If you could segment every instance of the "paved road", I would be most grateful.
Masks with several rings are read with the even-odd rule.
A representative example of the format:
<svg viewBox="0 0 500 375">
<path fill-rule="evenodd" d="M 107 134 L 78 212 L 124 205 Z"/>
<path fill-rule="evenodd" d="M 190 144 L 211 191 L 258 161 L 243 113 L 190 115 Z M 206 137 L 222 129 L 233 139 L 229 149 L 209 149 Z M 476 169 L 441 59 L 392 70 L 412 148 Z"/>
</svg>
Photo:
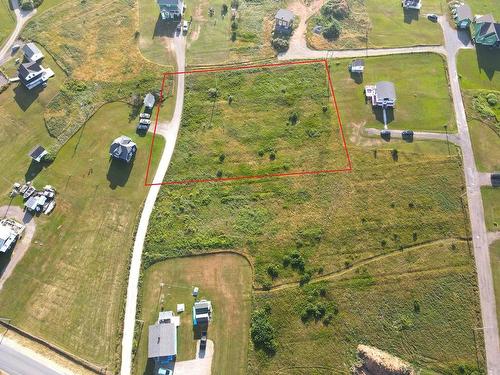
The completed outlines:
<svg viewBox="0 0 500 375">
<path fill-rule="evenodd" d="M 28 349 L 23 348 L 18 344 L 11 340 L 4 338 L 0 343 L 0 369 L 11 375 L 27 375 L 31 374 L 44 375 L 68 375 L 73 373 L 68 370 L 63 369 L 52 362 L 42 357 Z"/>
<path fill-rule="evenodd" d="M 160 189 L 160 185 L 153 185 L 150 189 L 144 205 L 136 235 L 133 251 L 129 274 L 122 341 L 122 352 L 121 375 L 130 375 L 132 362 L 132 352 L 136 314 L 138 286 L 141 264 L 142 253 L 147 230 L 150 216 L 153 210 L 156 199 Z M 160 162 L 152 183 L 161 183 L 167 171 L 175 146 L 178 131 L 180 127 L 184 97 L 184 75 L 180 74 L 175 77 L 177 77 L 177 85 L 176 102 L 174 114 L 170 123 L 162 125 L 158 133 L 164 135 L 166 141 Z M 185 37 L 175 37 L 174 43 L 178 71 L 183 71 L 185 67 Z"/>
<path fill-rule="evenodd" d="M 413 138 L 415 140 L 435 140 L 448 141 L 458 146 L 461 146 L 461 142 L 460 137 L 456 134 L 435 133 L 431 132 L 423 132 L 415 131 Z M 390 129 L 391 138 L 402 138 L 402 134 L 403 130 Z M 364 132 L 368 135 L 379 135 L 381 130 L 372 128 L 366 128 Z"/>
<path fill-rule="evenodd" d="M 35 232 L 36 227 L 32 215 L 23 211 L 20 207 L 14 206 L 2 206 L 0 209 L 0 219 L 7 218 L 12 218 L 26 225 L 22 239 L 16 243 L 15 247 L 11 253 L 11 257 L 5 269 L 0 269 L 0 290 L 2 289 L 5 282 L 12 273 L 16 266 L 28 250 Z"/>
<path fill-rule="evenodd" d="M 12 45 L 14 44 L 26 22 L 36 13 L 36 9 L 32 11 L 24 11 L 19 8 L 18 0 L 11 0 L 12 7 L 16 16 L 16 25 L 14 30 L 0 51 L 0 65 L 10 58 Z"/>
<path fill-rule="evenodd" d="M 458 77 L 456 61 L 456 55 L 461 48 L 472 48 L 469 39 L 462 33 L 458 33 L 450 26 L 445 17 L 441 16 L 439 22 L 443 31 L 445 42 L 444 46 L 431 46 L 385 49 L 351 50 L 341 51 L 314 51 L 309 49 L 306 44 L 304 38 L 292 38 L 289 51 L 278 57 L 282 59 L 348 58 L 409 53 L 431 52 L 443 54 L 446 58 L 450 85 L 457 125 L 462 151 L 470 220 L 472 232 L 474 253 L 478 280 L 483 328 L 479 327 L 484 333 L 487 367 L 488 375 L 500 375 L 500 348 L 493 282 L 489 254 L 488 241 L 484 218 L 484 211 L 480 189 L 480 177 L 476 168 Z"/>
</svg>

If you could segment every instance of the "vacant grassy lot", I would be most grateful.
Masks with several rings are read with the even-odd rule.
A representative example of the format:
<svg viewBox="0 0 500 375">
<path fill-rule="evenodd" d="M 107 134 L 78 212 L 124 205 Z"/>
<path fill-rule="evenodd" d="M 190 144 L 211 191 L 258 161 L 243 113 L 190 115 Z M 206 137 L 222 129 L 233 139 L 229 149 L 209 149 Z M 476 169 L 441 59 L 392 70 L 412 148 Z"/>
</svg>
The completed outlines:
<svg viewBox="0 0 500 375">
<path fill-rule="evenodd" d="M 498 312 L 500 309 L 500 241 L 495 241 L 490 247 L 490 253 L 491 265 L 493 274 L 495 294 L 497 307 Z M 500 314 L 497 313 L 497 319 L 500 326 Z"/>
<path fill-rule="evenodd" d="M 462 89 L 487 89 L 500 90 L 500 51 L 496 50 L 484 49 L 480 48 L 476 50 L 460 50 L 457 59 L 457 66 L 460 78 L 460 84 Z"/>
<path fill-rule="evenodd" d="M 403 46 L 438 44 L 443 42 L 442 32 L 439 24 L 431 22 L 425 17 L 426 13 L 436 13 L 441 14 L 446 11 L 442 0 L 432 0 L 424 2 L 420 12 L 404 12 L 400 2 L 389 0 L 348 0 L 351 11 L 350 16 L 341 21 L 342 30 L 339 38 L 334 41 L 328 41 L 321 35 L 313 34 L 312 29 L 318 22 L 317 17 L 311 17 L 308 23 L 307 39 L 311 47 L 315 49 L 336 49 L 398 47 Z"/>
<path fill-rule="evenodd" d="M 275 12 L 279 9 L 286 6 L 288 0 L 264 1 L 256 1 L 240 0 L 236 19 L 237 25 L 235 31 L 235 38 L 232 37 L 231 10 L 224 17 L 221 12 L 222 4 L 230 5 L 230 1 L 218 0 L 209 1 L 186 0 L 186 8 L 185 19 L 192 21 L 188 35 L 187 63 L 194 65 L 211 65 L 239 61 L 253 61 L 274 56 L 274 52 L 270 45 L 270 38 Z M 209 17 L 209 7 L 214 8 L 214 15 Z"/>
<path fill-rule="evenodd" d="M 345 169 L 348 165 L 336 113 L 332 105 L 323 62 L 314 64 L 212 73 L 187 75 L 185 104 L 181 129 L 171 167 L 166 177 L 166 181 L 173 181 L 223 177 L 245 176 L 332 169 Z"/>
<path fill-rule="evenodd" d="M 472 374 L 474 370 L 485 371 L 481 342 L 482 338 L 474 328 L 481 326 L 473 259 L 466 242 L 449 241 L 406 250 L 373 260 L 342 274 L 335 275 L 329 280 L 299 288 L 291 288 L 255 294 L 255 308 L 270 308 L 269 320 L 275 331 L 277 346 L 276 355 L 269 357 L 261 351 L 251 351 L 249 363 L 249 373 L 270 374 L 302 374 L 306 368 L 308 373 L 321 374 L 347 374 L 355 361 L 355 347 L 361 343 L 375 346 L 407 360 L 427 374 L 452 374 L 467 373 Z M 309 306 L 319 306 L 327 311 L 322 316 L 308 318 L 303 312 Z"/>
<path fill-rule="evenodd" d="M 144 323 L 135 362 L 135 373 L 149 375 L 152 369 L 146 370 L 148 325 L 155 323 L 158 318 L 158 312 L 162 309 L 176 311 L 176 303 L 185 303 L 186 311 L 181 314 L 181 325 L 178 331 L 178 361 L 189 360 L 195 357 L 196 342 L 193 337 L 192 310 L 194 299 L 191 294 L 194 285 L 200 288 L 200 298 L 205 298 L 212 301 L 214 312 L 208 331 L 208 338 L 214 341 L 215 346 L 214 359 L 212 371 L 216 374 L 246 374 L 249 321 L 250 317 L 252 274 L 249 264 L 243 257 L 232 254 L 218 254 L 200 257 L 178 258 L 156 264 L 146 271 L 142 287 L 142 319 Z M 160 282 L 165 285 L 160 288 Z"/>
<path fill-rule="evenodd" d="M 488 231 L 495 231 L 499 230 L 500 222 L 500 191 L 498 188 L 488 187 L 482 187 L 481 190 L 484 208 L 486 225 Z"/>
<path fill-rule="evenodd" d="M 0 45 L 3 45 L 3 43 L 7 38 L 13 30 L 15 25 L 15 18 L 14 14 L 10 9 L 10 5 L 9 0 L 1 0 L 0 3 Z"/>
<path fill-rule="evenodd" d="M 332 77 L 338 103 L 343 120 L 348 120 L 350 129 L 361 126 L 383 128 L 383 118 L 380 111 L 374 113 L 370 103 L 365 103 L 364 90 L 365 85 L 387 80 L 395 84 L 397 100 L 392 119 L 389 115 L 389 128 L 400 129 L 425 130 L 440 132 L 445 132 L 444 124 L 448 126 L 448 131 L 453 131 L 456 127 L 449 94 L 446 73 L 442 57 L 436 54 L 413 54 L 371 58 L 364 59 L 366 66 L 362 81 L 353 79 L 348 71 L 349 60 L 333 60 L 331 64 Z M 413 69 L 406 69 L 411 65 Z"/>
<path fill-rule="evenodd" d="M 58 191 L 57 206 L 52 215 L 36 217 L 37 229 L 32 247 L 9 278 L 0 294 L 0 316 L 11 318 L 13 323 L 99 365 L 114 369 L 117 364 L 119 353 L 118 349 L 126 274 L 136 219 L 147 190 L 143 185 L 145 168 L 151 140 L 149 135 L 143 138 L 135 136 L 135 124 L 128 121 L 130 107 L 122 103 L 115 103 L 105 106 L 62 148 L 54 163 L 42 170 L 34 180 L 35 186 L 53 185 Z M 110 164 L 108 150 L 112 140 L 122 134 L 132 136 L 138 145 L 138 153 L 132 167 L 126 167 L 115 162 Z M 15 176 L 10 175 L 8 180 L 2 180 L 3 193 L 11 182 L 23 180 L 26 168 L 20 168 Z M 26 134 L 39 134 L 26 131 L 1 143 L 23 144 Z M 15 153 L 20 160 L 27 160 L 24 151 Z M 163 139 L 157 138 L 159 151 Z M 159 153 L 155 151 L 154 166 Z M 9 174 L 17 172 L 8 167 Z M 32 165 L 29 172 L 36 172 Z"/>
</svg>

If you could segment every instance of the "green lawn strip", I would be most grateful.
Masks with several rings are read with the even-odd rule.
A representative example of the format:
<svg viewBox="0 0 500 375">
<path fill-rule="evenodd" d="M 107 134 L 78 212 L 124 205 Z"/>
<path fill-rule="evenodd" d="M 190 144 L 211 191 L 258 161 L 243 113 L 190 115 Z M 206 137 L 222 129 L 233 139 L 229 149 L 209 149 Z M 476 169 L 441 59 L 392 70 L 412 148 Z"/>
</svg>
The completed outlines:
<svg viewBox="0 0 500 375">
<path fill-rule="evenodd" d="M 486 226 L 488 231 L 498 231 L 500 224 L 500 191 L 498 188 L 488 187 L 482 187 L 481 191 L 483 202 L 485 217 Z"/>
<path fill-rule="evenodd" d="M 178 330 L 178 348 L 177 361 L 189 360 L 195 358 L 196 341 L 193 336 L 192 309 L 194 299 L 191 294 L 194 285 L 200 288 L 200 298 L 211 300 L 213 305 L 213 317 L 208 330 L 208 337 L 215 345 L 212 372 L 219 374 L 246 374 L 248 347 L 248 335 L 251 299 L 252 271 L 247 261 L 239 255 L 224 254 L 174 259 L 158 263 L 145 271 L 141 290 L 141 311 L 140 318 L 143 322 L 134 369 L 135 374 L 151 374 L 152 363 L 147 363 L 148 326 L 156 322 L 160 309 L 176 311 L 176 303 L 185 303 L 186 311 L 181 314 L 181 324 Z M 161 288 L 160 283 L 165 284 Z"/>
<path fill-rule="evenodd" d="M 114 103 L 102 107 L 88 122 L 61 150 L 56 160 L 35 178 L 34 185 L 39 188 L 49 183 L 58 190 L 56 210 L 49 216 L 43 215 L 35 219 L 37 227 L 32 246 L 6 283 L 0 295 L 0 316 L 11 318 L 14 324 L 94 363 L 116 370 L 119 359 L 119 344 L 127 267 L 137 218 L 147 189 L 143 184 L 151 136 L 140 137 L 135 134 L 135 121 L 128 122 L 130 107 L 122 103 Z M 138 152 L 131 169 L 114 163 L 110 164 L 108 151 L 110 143 L 121 134 L 129 135 L 138 143 Z M 158 136 L 153 161 L 152 173 L 162 147 L 163 139 Z M 17 178 L 10 181 L 20 180 L 25 169 L 21 169 Z"/>
<path fill-rule="evenodd" d="M 383 128 L 383 121 L 381 117 L 374 114 L 370 103 L 365 103 L 364 86 L 377 83 L 379 81 L 392 81 L 395 85 L 397 99 L 394 111 L 394 120 L 389 123 L 389 129 L 411 129 L 417 131 L 425 131 L 445 132 L 444 124 L 448 126 L 448 131 L 454 132 L 456 128 L 448 86 L 444 61 L 442 57 L 436 54 L 425 54 L 400 55 L 369 58 L 365 59 L 365 71 L 361 81 L 356 82 L 350 75 L 348 68 L 349 60 L 334 60 L 330 62 L 333 84 L 342 120 L 350 127 L 351 123 L 368 127 Z M 406 69 L 411 65 L 413 69 Z"/>
<path fill-rule="evenodd" d="M 484 172 L 492 172 L 500 170 L 500 137 L 497 133 L 480 121 L 474 120 L 469 120 L 468 124 L 475 156 L 476 164 L 479 171 Z"/>
<path fill-rule="evenodd" d="M 398 47 L 420 45 L 438 45 L 443 43 L 442 33 L 439 24 L 431 22 L 426 18 L 426 14 L 431 13 L 441 14 L 445 12 L 444 2 L 440 0 L 432 0 L 424 2 L 420 13 L 410 11 L 405 13 L 402 8 L 400 2 L 388 0 L 368 0 L 364 2 L 359 0 L 348 0 L 350 12 L 349 16 L 339 21 L 341 26 L 341 33 L 338 39 L 329 41 L 320 34 L 316 34 L 311 31 L 317 24 L 321 24 L 321 14 L 319 13 L 309 19 L 307 37 L 309 44 L 316 49 L 349 49 Z"/>
<path fill-rule="evenodd" d="M 319 63 L 305 66 L 233 71 L 229 72 L 194 74 L 186 77 L 186 95 L 181 130 L 166 181 L 172 181 L 224 177 L 232 177 L 294 172 L 345 169 L 348 164 L 343 145 L 335 110 L 331 103 L 324 65 Z"/>
<path fill-rule="evenodd" d="M 443 374 L 455 374 L 466 368 L 468 374 L 477 369 L 484 371 L 484 352 L 480 335 L 473 329 L 480 326 L 480 316 L 473 258 L 464 241 L 425 246 L 414 250 L 405 250 L 387 258 L 382 258 L 329 281 L 273 292 L 256 293 L 254 309 L 266 308 L 270 311 L 269 320 L 275 331 L 277 350 L 275 356 L 269 356 L 258 350 L 250 350 L 249 373 L 274 374 L 280 371 L 298 375 L 305 368 L 316 374 L 347 373 L 356 360 L 355 351 L 358 344 L 372 345 L 412 363 L 416 368 Z M 316 318 L 304 312 L 309 305 L 312 312 L 316 311 Z"/>
<path fill-rule="evenodd" d="M 492 271 L 494 283 L 495 294 L 497 309 L 497 320 L 500 327 L 500 267 L 500 241 L 495 241 L 490 247 L 490 255 Z"/>
<path fill-rule="evenodd" d="M 15 25 L 15 16 L 13 12 L 10 8 L 10 4 L 9 0 L 1 0 L 0 3 L 0 45 L 4 46 L 3 43 L 14 29 Z"/>
<path fill-rule="evenodd" d="M 484 48 L 469 50 L 460 50 L 457 56 L 457 66 L 462 90 L 467 89 L 488 89 L 500 91 L 500 50 L 492 50 Z"/>
<path fill-rule="evenodd" d="M 492 14 L 497 22 L 500 18 L 500 0 L 469 0 L 467 3 L 471 8 L 474 14 L 481 14 L 483 15 L 488 14 Z"/>
</svg>

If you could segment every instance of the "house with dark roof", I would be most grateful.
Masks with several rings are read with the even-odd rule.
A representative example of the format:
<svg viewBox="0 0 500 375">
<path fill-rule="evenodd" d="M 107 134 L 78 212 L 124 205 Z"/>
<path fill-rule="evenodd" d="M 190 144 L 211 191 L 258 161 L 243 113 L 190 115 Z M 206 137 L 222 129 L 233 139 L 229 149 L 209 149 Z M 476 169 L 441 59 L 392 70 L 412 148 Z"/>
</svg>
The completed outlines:
<svg viewBox="0 0 500 375">
<path fill-rule="evenodd" d="M 32 149 L 28 155 L 28 156 L 32 158 L 33 161 L 38 162 L 42 161 L 42 160 L 48 153 L 42 146 L 38 145 L 34 148 Z"/>
<path fill-rule="evenodd" d="M 38 62 L 44 58 L 44 56 L 40 50 L 38 49 L 34 43 L 30 42 L 25 44 L 22 49 L 26 61 L 31 62 Z"/>
<path fill-rule="evenodd" d="M 129 137 L 122 135 L 114 140 L 110 147 L 109 153 L 111 157 L 118 160 L 122 160 L 128 163 L 133 159 L 136 153 L 137 149 L 137 145 Z"/>
<path fill-rule="evenodd" d="M 184 5 L 182 0 L 156 0 L 160 8 L 160 13 L 163 20 L 170 19 L 179 18 L 182 16 L 183 10 Z"/>
<path fill-rule="evenodd" d="M 18 71 L 18 76 L 22 84 L 29 90 L 39 86 L 45 84 L 49 77 L 45 73 L 45 69 L 41 66 L 39 62 L 28 62 L 20 65 Z"/>
<path fill-rule="evenodd" d="M 472 22 L 473 20 L 473 15 L 470 6 L 464 3 L 456 7 L 454 11 L 454 15 L 453 17 L 457 26 L 457 28 L 464 29 L 468 28 Z"/>
<path fill-rule="evenodd" d="M 490 14 L 482 16 L 479 16 L 475 18 L 470 27 L 471 31 L 472 40 L 477 44 L 492 47 L 500 47 L 500 24 L 495 22 L 494 17 Z"/>
<path fill-rule="evenodd" d="M 293 12 L 289 10 L 285 9 L 281 9 L 276 13 L 275 20 L 275 26 L 276 30 L 283 32 L 290 32 L 293 26 L 294 16 Z"/>
</svg>

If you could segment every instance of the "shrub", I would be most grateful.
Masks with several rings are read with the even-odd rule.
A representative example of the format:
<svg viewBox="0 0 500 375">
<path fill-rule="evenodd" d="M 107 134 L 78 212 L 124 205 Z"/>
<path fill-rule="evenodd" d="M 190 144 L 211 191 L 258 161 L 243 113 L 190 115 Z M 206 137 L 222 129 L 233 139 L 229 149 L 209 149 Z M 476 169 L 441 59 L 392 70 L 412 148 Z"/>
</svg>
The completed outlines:
<svg viewBox="0 0 500 375">
<path fill-rule="evenodd" d="M 233 20 L 231 24 L 231 27 L 232 31 L 236 31 L 238 28 L 238 24 L 236 20 Z"/>
<path fill-rule="evenodd" d="M 256 349 L 264 351 L 268 355 L 270 356 L 276 353 L 277 345 L 275 339 L 275 331 L 273 327 L 269 321 L 269 314 L 265 310 L 261 309 L 253 312 L 251 320 L 251 325 L 250 329 L 251 337 L 253 343 Z"/>
<path fill-rule="evenodd" d="M 208 93 L 209 97 L 213 99 L 217 98 L 218 94 L 218 92 L 217 88 L 210 88 L 208 91 Z"/>
<path fill-rule="evenodd" d="M 273 38 L 272 41 L 272 45 L 275 50 L 279 52 L 285 52 L 288 50 L 289 46 L 289 42 L 287 39 L 281 38 Z"/>
<path fill-rule="evenodd" d="M 223 153 L 219 155 L 219 160 L 221 163 L 224 162 L 225 158 L 226 157 L 224 153 Z"/>
<path fill-rule="evenodd" d="M 287 255 L 285 255 L 282 260 L 282 263 L 284 267 L 288 267 L 289 264 L 290 266 L 291 261 L 291 257 Z"/>
<path fill-rule="evenodd" d="M 234 9 L 238 9 L 239 5 L 239 0 L 232 0 L 231 3 L 231 7 Z"/>
<path fill-rule="evenodd" d="M 490 93 L 486 95 L 486 98 L 489 105 L 493 107 L 497 105 L 498 101 L 497 97 L 496 97 L 495 93 Z"/>
<path fill-rule="evenodd" d="M 305 272 L 301 277 L 299 281 L 300 286 L 302 286 L 310 282 L 311 278 L 311 274 L 308 270 L 308 272 Z"/>
<path fill-rule="evenodd" d="M 221 15 L 224 16 L 227 14 L 228 10 L 228 6 L 226 4 L 222 4 L 221 11 Z"/>
<path fill-rule="evenodd" d="M 341 20 L 347 18 L 350 13 L 350 9 L 348 4 L 346 0 L 329 0 L 321 9 L 321 14 L 326 18 L 331 20 L 333 18 Z"/>
<path fill-rule="evenodd" d="M 267 269 L 267 272 L 269 276 L 273 279 L 277 278 L 279 274 L 279 271 L 278 266 L 274 265 L 269 265 Z"/>
<path fill-rule="evenodd" d="M 297 252 L 295 252 L 290 255 L 290 264 L 292 268 L 300 271 L 304 271 L 305 266 L 305 262 L 303 257 Z"/>
<path fill-rule="evenodd" d="M 340 35 L 341 31 L 341 26 L 339 22 L 337 20 L 333 19 L 329 24 L 325 26 L 322 32 L 322 34 L 325 38 L 329 40 L 333 40 L 337 39 Z"/>
<path fill-rule="evenodd" d="M 290 124 L 295 125 L 298 121 L 298 114 L 297 112 L 293 112 L 289 117 L 289 120 Z"/>
</svg>

